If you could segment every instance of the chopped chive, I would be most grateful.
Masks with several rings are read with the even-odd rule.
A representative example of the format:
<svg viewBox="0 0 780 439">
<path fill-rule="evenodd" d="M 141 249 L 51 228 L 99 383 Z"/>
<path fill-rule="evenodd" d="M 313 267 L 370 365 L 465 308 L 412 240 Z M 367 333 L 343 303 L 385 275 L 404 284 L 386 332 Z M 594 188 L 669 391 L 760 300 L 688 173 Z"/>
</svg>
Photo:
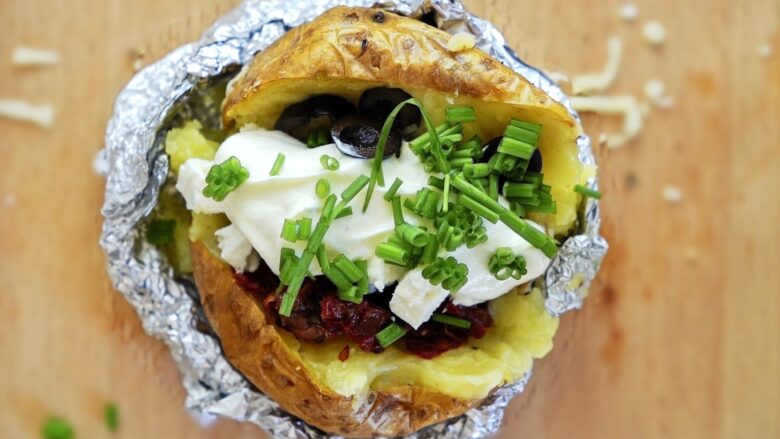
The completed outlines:
<svg viewBox="0 0 780 439">
<path fill-rule="evenodd" d="M 296 242 L 298 234 L 297 233 L 297 223 L 289 219 L 285 219 L 284 222 L 280 237 L 289 242 Z"/>
<path fill-rule="evenodd" d="M 537 134 L 541 133 L 543 126 L 539 124 L 536 124 L 528 122 L 520 121 L 513 118 L 510 122 L 511 126 L 522 128 L 533 132 Z"/>
<path fill-rule="evenodd" d="M 511 198 L 530 198 L 534 197 L 536 191 L 536 187 L 532 184 L 526 183 L 515 183 L 507 182 L 504 186 L 504 196 Z"/>
<path fill-rule="evenodd" d="M 285 160 L 285 155 L 282 153 L 278 153 L 275 160 L 269 173 L 270 176 L 277 176 L 280 171 L 282 167 Z"/>
<path fill-rule="evenodd" d="M 438 238 L 432 235 L 422 254 L 420 261 L 423 264 L 428 264 L 434 261 L 438 253 L 439 243 Z"/>
<path fill-rule="evenodd" d="M 499 182 L 499 175 L 491 174 L 488 178 L 489 184 L 489 188 L 488 193 L 493 200 L 497 201 L 499 192 L 498 190 Z"/>
<path fill-rule="evenodd" d="M 352 287 L 352 283 L 346 275 L 340 270 L 335 267 L 335 264 L 332 263 L 329 270 L 322 272 L 339 290 L 346 290 Z"/>
<path fill-rule="evenodd" d="M 287 291 L 284 296 L 282 303 L 279 310 L 280 315 L 289 317 L 305 276 L 314 257 L 323 240 L 326 233 L 333 219 L 332 217 L 336 201 L 336 195 L 330 195 L 326 200 L 319 220 L 295 269 L 290 278 Z"/>
<path fill-rule="evenodd" d="M 359 260 L 354 262 L 362 272 L 361 278 L 360 278 L 357 283 L 359 294 L 364 295 L 369 294 L 369 287 L 368 266 L 367 261 L 363 260 Z"/>
<path fill-rule="evenodd" d="M 362 303 L 363 299 L 362 294 L 360 294 L 358 286 L 351 286 L 350 288 L 343 290 L 339 290 L 338 296 L 340 300 L 354 303 L 358 304 Z"/>
<path fill-rule="evenodd" d="M 174 241 L 174 232 L 176 224 L 176 221 L 172 219 L 155 219 L 148 224 L 145 235 L 146 241 L 151 244 L 157 246 L 161 246 L 169 244 Z"/>
<path fill-rule="evenodd" d="M 430 320 L 440 323 L 465 329 L 469 329 L 471 326 L 471 322 L 468 320 L 447 315 L 443 314 L 435 313 Z"/>
<path fill-rule="evenodd" d="M 602 199 L 602 193 L 596 190 L 591 189 L 586 187 L 582 185 L 577 185 L 574 187 L 574 191 L 588 197 L 596 199 Z"/>
<path fill-rule="evenodd" d="M 458 158 L 454 159 L 449 162 L 452 168 L 457 169 L 461 169 L 470 164 L 473 164 L 473 159 L 471 158 Z"/>
<path fill-rule="evenodd" d="M 329 180 L 321 179 L 317 181 L 315 188 L 315 193 L 319 198 L 323 199 L 330 194 L 330 185 Z"/>
<path fill-rule="evenodd" d="M 386 193 L 385 192 L 384 199 L 387 201 L 391 201 L 395 196 L 395 195 L 402 184 L 404 182 L 398 178 L 396 178 Z"/>
<path fill-rule="evenodd" d="M 449 123 L 475 122 L 476 118 L 475 109 L 472 107 L 450 107 L 446 109 L 446 117 Z"/>
<path fill-rule="evenodd" d="M 309 239 L 311 233 L 312 219 L 307 217 L 301 219 L 296 222 L 297 230 L 297 240 L 301 241 Z"/>
<path fill-rule="evenodd" d="M 363 212 L 367 209 L 376 184 L 384 186 L 384 179 L 382 167 L 385 145 L 389 136 L 392 126 L 399 112 L 407 105 L 413 105 L 418 107 L 421 113 L 423 119 L 430 134 L 431 151 L 440 172 L 449 172 L 450 168 L 449 164 L 441 151 L 441 144 L 437 134 L 436 129 L 422 104 L 413 97 L 399 104 L 389 115 L 386 120 L 380 133 L 380 137 L 377 144 L 376 153 L 372 166 L 371 177 L 363 207 Z"/>
<path fill-rule="evenodd" d="M 362 272 L 357 265 L 347 258 L 345 255 L 341 254 L 334 260 L 332 264 L 339 270 L 353 283 L 357 282 L 362 276 Z"/>
<path fill-rule="evenodd" d="M 320 162 L 323 167 L 327 170 L 334 171 L 339 169 L 340 165 L 339 161 L 335 158 L 326 154 L 325 154 L 320 157 Z"/>
<path fill-rule="evenodd" d="M 401 205 L 401 200 L 400 196 L 397 196 L 392 199 L 392 207 L 394 219 L 394 224 L 397 226 L 405 223 L 405 222 Z"/>
<path fill-rule="evenodd" d="M 507 126 L 505 131 L 504 136 L 507 137 L 535 146 L 538 144 L 538 140 L 539 134 L 517 126 L 511 125 Z"/>
<path fill-rule="evenodd" d="M 530 212 L 547 214 L 553 214 L 557 212 L 557 204 L 554 200 L 548 203 L 540 204 L 537 206 L 526 206 L 526 211 L 530 213 Z"/>
<path fill-rule="evenodd" d="M 104 421 L 106 426 L 109 431 L 113 432 L 117 430 L 119 426 L 119 410 L 115 403 L 110 403 L 105 406 L 104 411 Z"/>
<path fill-rule="evenodd" d="M 406 334 L 406 330 L 396 323 L 392 323 L 386 327 L 378 333 L 376 334 L 376 338 L 380 345 L 384 348 L 386 348 L 394 343 L 400 339 Z"/>
<path fill-rule="evenodd" d="M 478 215 L 484 218 L 488 221 L 494 224 L 499 220 L 499 214 L 487 207 L 465 194 L 461 194 L 458 198 L 458 203 L 463 206 L 472 211 Z"/>
<path fill-rule="evenodd" d="M 326 249 L 324 244 L 319 246 L 316 255 L 316 257 L 319 264 L 323 273 L 326 271 L 331 269 L 331 265 L 329 260 L 327 256 Z"/>
<path fill-rule="evenodd" d="M 515 139 L 508 137 L 504 137 L 498 149 L 498 152 L 526 160 L 530 159 L 536 148 L 534 145 Z"/>
<path fill-rule="evenodd" d="M 381 243 L 375 250 L 375 255 L 379 258 L 387 262 L 390 262 L 399 265 L 406 265 L 408 261 L 407 259 L 408 255 L 406 250 L 396 244 L 386 243 Z"/>
<path fill-rule="evenodd" d="M 425 247 L 430 240 L 430 235 L 426 231 L 419 227 L 408 224 L 401 224 L 396 227 L 396 232 L 404 238 L 404 240 L 415 247 Z"/>
<path fill-rule="evenodd" d="M 444 190 L 444 179 L 439 178 L 435 176 L 430 176 L 428 181 L 428 185 L 440 190 Z"/>
<path fill-rule="evenodd" d="M 548 236 L 528 224 L 511 211 L 502 206 L 488 195 L 466 181 L 462 175 L 458 174 L 453 178 L 452 183 L 461 193 L 470 197 L 487 208 L 499 214 L 501 221 L 535 247 L 543 251 L 550 258 L 554 257 L 557 252 L 557 246 L 548 244 L 551 240 Z"/>
<path fill-rule="evenodd" d="M 442 203 L 442 211 L 446 213 L 448 211 L 449 205 L 450 180 L 450 174 L 446 174 L 444 179 L 444 183 Z"/>
<path fill-rule="evenodd" d="M 295 250 L 291 248 L 283 247 L 280 252 L 280 271 L 281 271 L 284 264 L 288 259 L 296 256 L 295 254 Z"/>
<path fill-rule="evenodd" d="M 347 206 L 340 209 L 334 218 L 334 220 L 339 219 L 350 216 L 353 214 L 353 210 L 351 206 Z"/>
<path fill-rule="evenodd" d="M 205 197 L 211 198 L 219 202 L 223 201 L 228 195 L 236 189 L 249 178 L 249 171 L 243 167 L 237 157 L 232 156 L 222 163 L 211 167 L 205 179 L 207 184 L 204 188 L 202 192 Z"/>
<path fill-rule="evenodd" d="M 75 438 L 74 429 L 70 423 L 61 418 L 52 416 L 46 421 L 41 432 L 43 439 L 71 439 Z"/>
<path fill-rule="evenodd" d="M 349 204 L 359 192 L 369 184 L 370 178 L 364 175 L 360 175 L 346 188 L 342 191 L 341 195 L 342 199 L 341 204 L 344 205 Z"/>
<path fill-rule="evenodd" d="M 463 166 L 463 173 L 465 177 L 469 179 L 478 178 L 488 177 L 491 173 L 490 166 L 486 163 L 478 163 L 476 164 L 472 163 L 468 163 Z"/>
</svg>

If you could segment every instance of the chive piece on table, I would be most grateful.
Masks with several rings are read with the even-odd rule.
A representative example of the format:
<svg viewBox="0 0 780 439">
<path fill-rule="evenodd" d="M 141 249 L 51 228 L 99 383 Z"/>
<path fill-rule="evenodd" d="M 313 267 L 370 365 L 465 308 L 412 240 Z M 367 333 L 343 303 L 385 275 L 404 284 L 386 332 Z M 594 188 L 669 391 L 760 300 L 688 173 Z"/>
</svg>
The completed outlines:
<svg viewBox="0 0 780 439">
<path fill-rule="evenodd" d="M 74 430 L 71 424 L 63 419 L 58 417 L 50 417 L 45 423 L 42 430 L 42 437 L 45 439 L 71 439 L 75 438 Z"/>
<path fill-rule="evenodd" d="M 113 403 L 110 403 L 105 406 L 104 411 L 104 419 L 106 426 L 108 430 L 113 432 L 117 430 L 119 426 L 119 411 L 117 405 Z"/>
</svg>

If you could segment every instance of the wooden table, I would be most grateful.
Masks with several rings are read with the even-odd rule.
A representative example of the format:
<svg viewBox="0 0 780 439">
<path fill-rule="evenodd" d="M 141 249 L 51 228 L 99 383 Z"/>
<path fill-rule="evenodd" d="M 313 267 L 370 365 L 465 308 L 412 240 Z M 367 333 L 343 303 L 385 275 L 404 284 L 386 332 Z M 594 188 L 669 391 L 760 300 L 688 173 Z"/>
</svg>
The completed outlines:
<svg viewBox="0 0 780 439">
<path fill-rule="evenodd" d="M 641 21 L 632 25 L 617 18 L 618 1 L 520 0 L 467 1 L 471 10 L 491 20 L 506 34 L 511 45 L 530 63 L 569 73 L 597 70 L 603 65 L 607 37 L 623 36 L 627 52 L 613 92 L 640 95 L 645 80 L 661 78 L 678 102 L 672 111 L 651 113 L 640 140 L 619 150 L 598 149 L 604 192 L 604 232 L 613 246 L 584 310 L 563 317 L 554 352 L 537 364 L 534 380 L 508 411 L 501 438 L 745 437 L 760 438 L 780 437 L 780 198 L 780 4 L 775 0 L 739 0 L 639 1 Z M 81 438 L 244 438 L 264 436 L 255 426 L 224 420 L 204 429 L 185 412 L 178 373 L 163 344 L 146 336 L 133 310 L 111 287 L 104 271 L 104 256 L 97 244 L 104 185 L 91 168 L 117 93 L 132 75 L 133 53 L 143 49 L 147 63 L 197 36 L 212 21 L 235 5 L 235 0 L 176 0 L 172 1 L 6 0 L 0 10 L 0 97 L 54 103 L 59 113 L 52 131 L 0 119 L 0 371 L 0 437 L 36 437 L 45 418 L 54 412 L 73 422 Z M 23 70 L 9 66 L 11 48 L 21 44 L 58 49 L 64 61 L 55 67 Z M 668 40 L 661 48 L 652 48 L 641 38 L 641 22 L 656 17 L 667 27 Z M 107 401 L 117 402 L 123 423 L 117 435 L 106 433 L 100 412 Z M 611 118 L 585 117 L 586 127 L 593 136 L 618 126 Z M 680 188 L 685 198 L 671 205 L 661 194 L 667 184 Z M 776 54 L 765 60 L 756 55 L 756 47 L 767 41 L 774 46 Z"/>
</svg>

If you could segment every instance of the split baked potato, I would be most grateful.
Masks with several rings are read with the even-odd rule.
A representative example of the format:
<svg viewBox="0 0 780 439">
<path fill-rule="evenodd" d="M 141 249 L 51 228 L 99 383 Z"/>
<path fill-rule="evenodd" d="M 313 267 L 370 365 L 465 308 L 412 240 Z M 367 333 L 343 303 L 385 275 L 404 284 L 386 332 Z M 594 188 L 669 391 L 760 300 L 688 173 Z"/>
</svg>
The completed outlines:
<svg viewBox="0 0 780 439">
<path fill-rule="evenodd" d="M 489 303 L 495 323 L 486 336 L 428 361 L 391 346 L 379 355 L 354 349 L 346 361 L 337 359 L 345 342 L 314 344 L 300 341 L 271 321 L 258 297 L 237 281 L 234 270 L 216 255 L 213 232 L 222 225 L 221 219 L 195 214 L 190 232 L 192 265 L 204 310 L 222 344 L 226 357 L 244 376 L 287 411 L 328 433 L 351 437 L 404 435 L 459 415 L 480 404 L 496 387 L 515 381 L 528 371 L 533 360 L 549 352 L 558 321 L 545 312 L 541 292 L 537 289 L 527 295 L 515 290 Z M 544 176 L 558 205 L 557 213 L 533 218 L 559 236 L 565 235 L 575 226 L 580 197 L 570 189 L 584 180 L 583 170 L 577 156 L 576 140 L 581 130 L 566 109 L 515 72 L 476 48 L 451 53 L 446 46 L 452 36 L 425 23 L 376 9 L 338 7 L 289 32 L 254 58 L 230 84 L 223 106 L 223 124 L 233 131 L 251 123 L 271 130 L 283 109 L 314 95 L 335 94 L 355 102 L 363 91 L 378 86 L 400 87 L 422 103 L 437 123 L 443 122 L 445 106 L 473 106 L 480 118 L 467 129 L 487 140 L 500 135 L 512 118 L 544 125 L 539 147 L 544 158 Z"/>
</svg>

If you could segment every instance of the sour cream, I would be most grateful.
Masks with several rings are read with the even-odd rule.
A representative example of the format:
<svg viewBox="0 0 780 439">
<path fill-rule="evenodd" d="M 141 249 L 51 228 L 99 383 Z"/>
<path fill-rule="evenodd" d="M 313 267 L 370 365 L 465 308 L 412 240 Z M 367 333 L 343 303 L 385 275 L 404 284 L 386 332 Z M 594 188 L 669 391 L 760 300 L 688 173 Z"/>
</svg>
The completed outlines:
<svg viewBox="0 0 780 439">
<path fill-rule="evenodd" d="M 297 220 L 308 216 L 316 224 L 324 201 L 315 194 L 316 183 L 323 178 L 330 183 L 332 193 L 339 195 L 348 185 L 361 175 L 370 176 L 372 161 L 343 155 L 333 143 L 312 149 L 284 133 L 250 127 L 228 138 L 219 148 L 213 161 L 190 159 L 181 166 L 177 186 L 191 211 L 205 213 L 224 213 L 249 242 L 274 273 L 278 275 L 281 249 L 287 247 L 295 249 L 300 255 L 306 242 L 290 243 L 280 237 L 284 219 Z M 352 260 L 366 260 L 368 264 L 369 282 L 380 290 L 398 281 L 391 308 L 396 315 L 416 327 L 430 318 L 430 314 L 446 299 L 448 292 L 423 280 L 420 269 L 408 270 L 385 263 L 374 255 L 376 247 L 394 233 L 392 206 L 382 197 L 396 177 L 404 181 L 397 193 L 404 197 L 411 197 L 428 184 L 429 175 L 424 170 L 420 161 L 404 142 L 400 156 L 388 158 L 382 163 L 386 187 L 377 187 L 366 212 L 362 212 L 365 190 L 351 202 L 353 214 L 333 222 L 323 240 L 330 258 L 342 253 Z M 468 283 L 453 297 L 456 304 L 471 305 L 490 300 L 506 293 L 517 286 L 543 274 L 550 262 L 547 257 L 501 223 L 491 224 L 485 221 L 488 241 L 472 249 L 462 246 L 452 253 L 442 251 L 442 255 L 451 255 L 469 267 Z M 219 203 L 204 197 L 205 177 L 210 167 L 223 162 L 234 155 L 249 172 L 249 179 Z M 511 279 L 499 282 L 489 271 L 488 261 L 498 247 L 509 247 L 526 258 L 529 273 L 520 280 Z M 339 170 L 327 171 L 319 160 L 324 154 L 339 160 Z M 284 165 L 276 176 L 268 175 L 279 152 L 285 155 Z M 431 226 L 406 210 L 405 217 L 408 222 Z M 222 256 L 237 269 L 245 269 L 246 263 Z M 315 275 L 322 274 L 316 259 L 309 270 Z"/>
</svg>

